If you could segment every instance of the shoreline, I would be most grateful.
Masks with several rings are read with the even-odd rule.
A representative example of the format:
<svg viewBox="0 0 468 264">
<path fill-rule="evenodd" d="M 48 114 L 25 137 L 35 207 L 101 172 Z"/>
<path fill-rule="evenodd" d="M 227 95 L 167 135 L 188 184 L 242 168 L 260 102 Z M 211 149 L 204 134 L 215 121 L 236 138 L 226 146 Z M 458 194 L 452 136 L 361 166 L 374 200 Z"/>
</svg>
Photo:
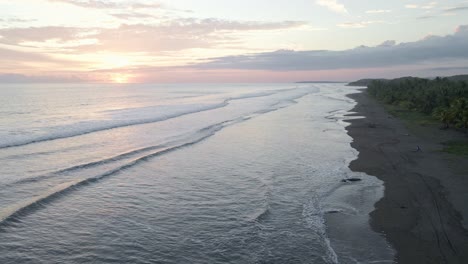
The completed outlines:
<svg viewBox="0 0 468 264">
<path fill-rule="evenodd" d="M 366 118 L 347 120 L 350 124 L 346 129 L 348 133 L 353 139 L 351 146 L 359 152 L 358 158 L 350 163 L 349 168 L 353 171 L 366 173 L 383 181 L 385 186 L 384 197 L 374 205 L 375 209 L 370 214 L 370 224 L 373 230 L 383 235 L 396 251 L 395 262 L 400 263 L 468 263 L 468 232 L 466 228 L 468 217 L 468 208 L 466 208 L 468 179 L 447 164 L 447 155 L 437 150 L 437 143 L 431 142 L 424 138 L 412 135 L 406 128 L 402 121 L 389 115 L 381 104 L 370 98 L 365 90 L 361 93 L 348 95 L 348 97 L 356 101 L 357 105 L 351 111 L 356 113 L 349 116 L 362 116 Z M 416 146 L 421 146 L 423 151 L 415 153 Z"/>
</svg>

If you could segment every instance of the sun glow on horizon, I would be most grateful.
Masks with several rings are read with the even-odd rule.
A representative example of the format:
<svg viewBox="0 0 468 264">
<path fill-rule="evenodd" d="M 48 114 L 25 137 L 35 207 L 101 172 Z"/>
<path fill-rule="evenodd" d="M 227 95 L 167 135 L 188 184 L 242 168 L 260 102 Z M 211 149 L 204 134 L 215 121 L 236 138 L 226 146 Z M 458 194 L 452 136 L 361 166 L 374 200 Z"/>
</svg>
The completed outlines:
<svg viewBox="0 0 468 264">
<path fill-rule="evenodd" d="M 116 83 L 123 84 L 131 82 L 132 75 L 128 74 L 117 73 L 110 75 L 110 80 L 112 83 Z"/>
</svg>

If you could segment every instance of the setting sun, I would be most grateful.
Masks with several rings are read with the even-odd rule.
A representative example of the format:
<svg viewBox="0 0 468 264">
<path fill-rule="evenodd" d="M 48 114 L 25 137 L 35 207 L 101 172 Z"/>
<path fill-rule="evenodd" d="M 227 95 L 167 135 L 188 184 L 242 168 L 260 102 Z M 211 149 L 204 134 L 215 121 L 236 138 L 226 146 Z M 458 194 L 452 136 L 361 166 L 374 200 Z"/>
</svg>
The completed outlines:
<svg viewBox="0 0 468 264">
<path fill-rule="evenodd" d="M 115 73 L 117 74 L 112 74 L 110 80 L 114 83 L 129 83 L 130 81 L 131 75 L 127 74 L 123 74 Z"/>
</svg>

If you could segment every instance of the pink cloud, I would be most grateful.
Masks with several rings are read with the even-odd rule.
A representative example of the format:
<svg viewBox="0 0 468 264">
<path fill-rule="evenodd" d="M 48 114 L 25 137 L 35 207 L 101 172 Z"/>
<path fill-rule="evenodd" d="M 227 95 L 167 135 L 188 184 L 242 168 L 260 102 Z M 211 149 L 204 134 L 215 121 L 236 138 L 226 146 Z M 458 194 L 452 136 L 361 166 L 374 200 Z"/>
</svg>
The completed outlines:
<svg viewBox="0 0 468 264">
<path fill-rule="evenodd" d="M 92 51 L 144 52 L 153 53 L 164 51 L 171 51 L 195 48 L 209 48 L 228 43 L 234 42 L 237 38 L 228 33 L 243 31 L 267 31 L 293 28 L 306 25 L 307 23 L 299 21 L 265 22 L 251 21 L 237 21 L 214 19 L 201 19 L 187 18 L 174 20 L 156 25 L 132 24 L 123 24 L 116 28 L 89 28 L 67 27 L 51 27 L 7 28 L 0 29 L 0 43 L 14 45 L 33 46 L 34 42 L 41 46 L 46 46 L 46 41 L 53 39 L 58 40 L 58 44 L 73 42 L 79 43 L 85 39 L 96 39 L 97 45 L 82 44 L 70 49 L 77 52 Z"/>
</svg>

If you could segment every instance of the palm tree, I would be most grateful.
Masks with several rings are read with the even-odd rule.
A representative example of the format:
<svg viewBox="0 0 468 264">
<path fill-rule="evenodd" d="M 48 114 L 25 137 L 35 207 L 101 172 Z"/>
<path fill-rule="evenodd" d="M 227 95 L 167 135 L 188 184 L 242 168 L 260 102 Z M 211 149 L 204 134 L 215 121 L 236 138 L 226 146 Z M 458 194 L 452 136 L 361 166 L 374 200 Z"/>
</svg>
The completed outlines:
<svg viewBox="0 0 468 264">
<path fill-rule="evenodd" d="M 454 120 L 453 121 L 456 127 L 461 128 L 467 128 L 468 126 L 467 122 L 468 116 L 468 100 L 464 98 L 458 98 L 452 102 L 451 107 L 450 105 L 450 110 L 454 116 Z"/>
<path fill-rule="evenodd" d="M 452 124 L 454 117 L 452 110 L 451 112 L 451 109 L 443 108 L 437 108 L 432 115 L 440 121 L 444 123 L 445 126 L 444 129 L 448 129 L 451 122 Z"/>
</svg>

